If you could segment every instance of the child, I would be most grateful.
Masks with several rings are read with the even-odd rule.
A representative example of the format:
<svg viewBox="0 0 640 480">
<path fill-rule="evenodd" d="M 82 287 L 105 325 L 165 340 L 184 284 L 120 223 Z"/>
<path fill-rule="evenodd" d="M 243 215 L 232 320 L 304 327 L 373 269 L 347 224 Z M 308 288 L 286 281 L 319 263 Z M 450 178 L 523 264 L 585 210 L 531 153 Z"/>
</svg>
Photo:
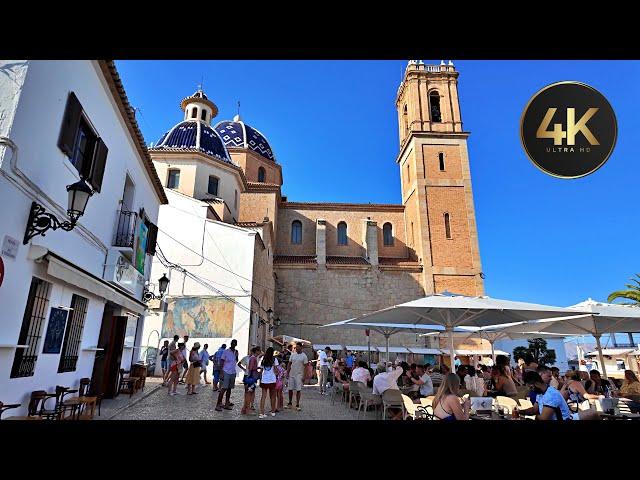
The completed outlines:
<svg viewBox="0 0 640 480">
<path fill-rule="evenodd" d="M 287 376 L 287 364 L 283 362 L 276 366 L 276 379 L 277 377 L 276 386 L 276 412 L 281 411 L 284 406 L 284 392 L 286 388 Z"/>
</svg>

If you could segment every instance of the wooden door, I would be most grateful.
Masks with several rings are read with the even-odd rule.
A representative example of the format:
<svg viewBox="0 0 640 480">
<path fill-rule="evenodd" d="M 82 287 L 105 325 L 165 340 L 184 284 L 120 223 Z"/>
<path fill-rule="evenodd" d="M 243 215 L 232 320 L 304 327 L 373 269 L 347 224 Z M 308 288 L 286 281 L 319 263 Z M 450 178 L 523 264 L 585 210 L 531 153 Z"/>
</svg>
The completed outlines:
<svg viewBox="0 0 640 480">
<path fill-rule="evenodd" d="M 117 390 L 119 379 L 119 371 L 122 357 L 127 320 L 127 316 L 114 316 L 112 310 L 106 307 L 102 323 L 98 344 L 98 348 L 102 348 L 96 354 L 94 365 L 92 378 L 97 392 L 103 394 L 104 398 L 112 398 L 117 394 Z"/>
</svg>

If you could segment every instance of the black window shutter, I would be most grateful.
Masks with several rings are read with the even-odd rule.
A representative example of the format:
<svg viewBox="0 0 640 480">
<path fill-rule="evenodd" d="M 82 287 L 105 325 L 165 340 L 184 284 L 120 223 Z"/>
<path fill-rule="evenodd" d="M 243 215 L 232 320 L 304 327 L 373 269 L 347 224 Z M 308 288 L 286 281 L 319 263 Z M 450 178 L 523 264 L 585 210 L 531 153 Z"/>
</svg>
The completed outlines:
<svg viewBox="0 0 640 480">
<path fill-rule="evenodd" d="M 150 222 L 145 222 L 148 228 L 146 253 L 150 255 L 155 255 L 156 245 L 157 239 L 158 227 L 154 224 Z"/>
<path fill-rule="evenodd" d="M 101 138 L 98 138 L 94 148 L 91 172 L 87 179 L 96 191 L 100 193 L 103 179 L 108 151 L 107 147 L 104 143 Z"/>
<path fill-rule="evenodd" d="M 68 97 L 58 142 L 59 147 L 68 157 L 72 157 L 76 137 L 81 117 L 82 107 L 74 92 L 70 92 Z"/>
</svg>

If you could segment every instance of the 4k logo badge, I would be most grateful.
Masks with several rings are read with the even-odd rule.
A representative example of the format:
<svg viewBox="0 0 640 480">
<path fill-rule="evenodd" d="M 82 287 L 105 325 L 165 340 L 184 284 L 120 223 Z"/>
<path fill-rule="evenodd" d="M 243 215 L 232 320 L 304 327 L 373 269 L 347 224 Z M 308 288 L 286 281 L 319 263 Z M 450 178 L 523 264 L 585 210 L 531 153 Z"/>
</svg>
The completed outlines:
<svg viewBox="0 0 640 480">
<path fill-rule="evenodd" d="M 530 99 L 522 115 L 520 128 L 522 144 L 527 155 L 536 166 L 547 174 L 562 178 L 579 178 L 593 173 L 605 163 L 611 154 L 615 145 L 617 136 L 617 123 L 613 109 L 605 97 L 591 86 L 578 82 L 568 81 L 551 84 L 539 91 Z"/>
</svg>

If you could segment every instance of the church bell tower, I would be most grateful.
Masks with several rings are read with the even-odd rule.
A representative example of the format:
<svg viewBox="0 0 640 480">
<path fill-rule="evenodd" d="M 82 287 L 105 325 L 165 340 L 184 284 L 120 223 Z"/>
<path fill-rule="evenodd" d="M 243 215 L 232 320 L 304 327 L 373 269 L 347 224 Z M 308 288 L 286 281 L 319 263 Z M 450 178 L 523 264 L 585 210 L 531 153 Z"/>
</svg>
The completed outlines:
<svg viewBox="0 0 640 480">
<path fill-rule="evenodd" d="M 484 289 L 472 191 L 467 145 L 468 132 L 464 132 L 458 97 L 458 74 L 452 62 L 429 65 L 420 60 L 410 60 L 407 66 L 396 99 L 399 125 L 400 151 L 397 159 L 400 169 L 403 203 L 405 207 L 406 239 L 411 257 L 423 265 L 422 283 L 426 294 L 446 291 L 468 295 L 484 295 Z"/>
</svg>

